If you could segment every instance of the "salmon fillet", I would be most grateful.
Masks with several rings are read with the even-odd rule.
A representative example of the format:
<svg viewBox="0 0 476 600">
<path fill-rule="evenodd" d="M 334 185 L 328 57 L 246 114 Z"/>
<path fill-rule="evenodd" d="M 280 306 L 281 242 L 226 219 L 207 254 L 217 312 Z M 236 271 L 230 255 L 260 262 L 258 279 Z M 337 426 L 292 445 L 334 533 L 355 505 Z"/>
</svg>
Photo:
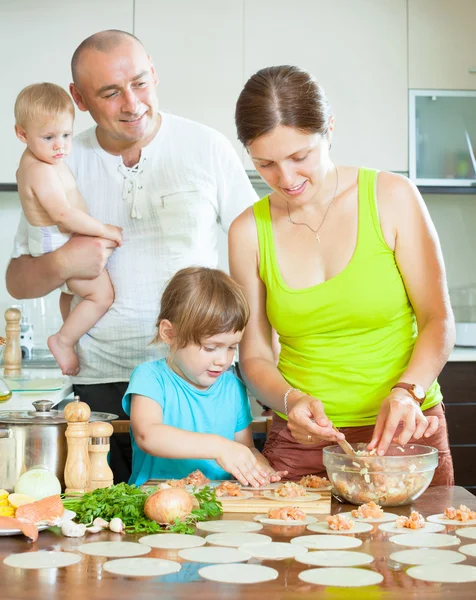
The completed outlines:
<svg viewBox="0 0 476 600">
<path fill-rule="evenodd" d="M 59 494 L 46 497 L 41 500 L 20 506 L 16 510 L 15 517 L 19 519 L 25 519 L 33 523 L 38 523 L 44 521 L 48 523 L 53 523 L 64 514 L 64 507 Z"/>
<path fill-rule="evenodd" d="M 10 529 L 21 530 L 25 536 L 30 538 L 32 542 L 36 541 L 38 537 L 38 530 L 35 524 L 27 520 L 14 517 L 0 517 L 0 529 Z"/>
</svg>

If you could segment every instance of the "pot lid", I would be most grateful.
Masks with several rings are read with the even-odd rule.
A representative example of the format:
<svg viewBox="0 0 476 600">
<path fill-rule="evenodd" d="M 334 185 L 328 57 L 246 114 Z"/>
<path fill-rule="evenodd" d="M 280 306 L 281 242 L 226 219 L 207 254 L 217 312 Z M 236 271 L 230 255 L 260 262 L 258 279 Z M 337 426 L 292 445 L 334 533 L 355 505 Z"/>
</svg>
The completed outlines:
<svg viewBox="0 0 476 600">
<path fill-rule="evenodd" d="M 34 424 L 47 425 L 66 424 L 67 422 L 64 416 L 64 411 L 52 410 L 53 402 L 46 400 L 38 400 L 31 403 L 35 410 L 11 411 L 4 411 L 0 412 L 0 423 L 29 425 Z M 117 419 L 119 416 L 111 413 L 97 412 L 92 412 L 88 421 L 111 421 Z"/>
</svg>

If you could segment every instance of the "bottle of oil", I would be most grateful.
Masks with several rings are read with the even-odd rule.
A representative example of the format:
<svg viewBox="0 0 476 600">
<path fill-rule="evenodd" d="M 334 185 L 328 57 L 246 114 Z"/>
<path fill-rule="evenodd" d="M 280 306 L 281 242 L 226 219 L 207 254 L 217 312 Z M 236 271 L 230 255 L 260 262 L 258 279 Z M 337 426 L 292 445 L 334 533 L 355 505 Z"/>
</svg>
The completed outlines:
<svg viewBox="0 0 476 600">
<path fill-rule="evenodd" d="M 0 377 L 0 403 L 4 402 L 10 399 L 12 395 L 12 392 L 4 380 Z"/>
</svg>

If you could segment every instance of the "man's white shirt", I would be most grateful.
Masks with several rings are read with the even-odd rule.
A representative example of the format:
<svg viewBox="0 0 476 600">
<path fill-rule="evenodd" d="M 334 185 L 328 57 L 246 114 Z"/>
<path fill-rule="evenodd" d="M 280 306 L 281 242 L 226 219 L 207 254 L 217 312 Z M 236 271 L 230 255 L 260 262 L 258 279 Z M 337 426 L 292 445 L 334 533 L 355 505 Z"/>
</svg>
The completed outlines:
<svg viewBox="0 0 476 600">
<path fill-rule="evenodd" d="M 155 333 L 155 323 L 159 312 L 161 295 L 166 283 L 179 269 L 189 266 L 217 267 L 218 261 L 218 225 L 226 232 L 234 218 L 254 202 L 257 198 L 240 161 L 229 141 L 217 131 L 192 121 L 162 112 L 162 122 L 159 131 L 150 144 L 142 149 L 140 162 L 134 169 L 125 168 L 121 157 L 108 154 L 98 144 L 95 126 L 76 137 L 73 152 L 68 162 L 91 215 L 102 222 L 123 227 L 123 245 L 114 251 L 107 266 L 115 291 L 114 303 L 108 312 L 75 346 L 82 368 L 74 383 L 86 384 L 128 381 L 131 371 L 140 363 L 157 357 L 162 353 L 148 344 Z M 14 241 L 13 258 L 29 253 L 25 219 L 23 214 Z M 81 299 L 74 297 L 73 306 Z"/>
</svg>

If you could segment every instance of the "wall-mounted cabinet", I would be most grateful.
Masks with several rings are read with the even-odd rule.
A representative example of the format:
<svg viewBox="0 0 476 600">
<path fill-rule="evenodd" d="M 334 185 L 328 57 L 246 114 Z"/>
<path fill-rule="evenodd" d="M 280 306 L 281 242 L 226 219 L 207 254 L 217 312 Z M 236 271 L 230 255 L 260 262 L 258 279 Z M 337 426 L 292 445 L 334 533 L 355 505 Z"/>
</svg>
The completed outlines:
<svg viewBox="0 0 476 600">
<path fill-rule="evenodd" d="M 406 0 L 361 0 L 350 2 L 346 0 L 300 0 L 298 9 L 287 0 L 245 0 L 244 57 L 245 78 L 266 65 L 295 64 L 311 72 L 323 86 L 335 112 L 336 124 L 331 154 L 336 162 L 373 167 L 385 170 L 408 171 L 407 100 L 407 25 Z M 245 168 L 254 168 L 249 160 Z"/>
<path fill-rule="evenodd" d="M 476 15 L 476 0 L 408 0 L 408 36 L 409 58 L 409 88 L 415 88 L 465 90 L 476 90 L 476 37 L 475 33 Z"/>
<path fill-rule="evenodd" d="M 469 187 L 476 186 L 476 91 L 414 90 L 410 90 L 409 101 L 409 131 L 410 139 L 409 170 L 410 178 L 422 186 L 454 186 Z"/>
<path fill-rule="evenodd" d="M 161 108 L 218 129 L 230 139 L 241 157 L 243 150 L 237 139 L 234 121 L 234 107 L 243 83 L 243 0 L 202 0 L 198 2 L 187 0 L 175 0 L 171 2 L 152 0 L 135 0 L 135 35 L 142 41 L 153 60 L 159 79 L 159 100 Z"/>
<path fill-rule="evenodd" d="M 99 3 L 95 0 L 84 0 L 79 4 L 55 0 L 23 0 L 19 2 L 2 2 L 0 10 L 0 51 L 2 70 L 2 91 L 0 101 L 0 184 L 8 184 L 15 183 L 15 174 L 24 146 L 15 138 L 13 110 L 16 97 L 22 88 L 36 82 L 51 81 L 67 89 L 71 80 L 70 63 L 73 52 L 82 40 L 95 32 L 110 28 L 115 28 L 133 32 L 133 0 L 103 0 Z M 82 131 L 94 123 L 88 114 L 76 111 L 75 133 Z"/>
</svg>

